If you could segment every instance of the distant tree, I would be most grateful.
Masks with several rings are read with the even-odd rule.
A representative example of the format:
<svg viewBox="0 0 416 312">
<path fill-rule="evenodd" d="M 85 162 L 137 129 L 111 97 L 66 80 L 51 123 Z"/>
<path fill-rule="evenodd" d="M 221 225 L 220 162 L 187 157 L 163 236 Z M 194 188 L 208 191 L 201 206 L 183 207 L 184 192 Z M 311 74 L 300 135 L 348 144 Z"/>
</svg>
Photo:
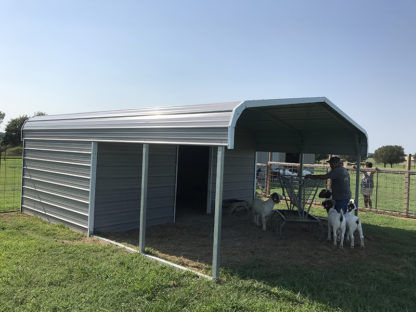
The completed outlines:
<svg viewBox="0 0 416 312">
<path fill-rule="evenodd" d="M 404 149 L 402 146 L 394 145 L 386 145 L 388 146 L 383 146 L 374 151 L 374 158 L 376 162 L 385 164 L 384 165 L 385 168 L 387 163 L 392 167 L 394 163 L 395 164 L 402 162 L 405 160 L 404 155 Z"/>
<path fill-rule="evenodd" d="M 368 153 L 368 158 L 373 158 L 374 157 L 374 153 Z"/>
<path fill-rule="evenodd" d="M 329 155 L 327 154 L 315 154 L 315 159 L 318 163 L 320 160 L 325 160 L 323 159 L 327 160 L 329 157 Z"/>
<path fill-rule="evenodd" d="M 47 114 L 43 112 L 39 111 L 37 112 L 35 112 L 33 116 L 46 116 Z"/>
<path fill-rule="evenodd" d="M 0 112 L 0 125 L 3 121 L 5 116 L 5 113 L 1 111 Z"/>
<path fill-rule="evenodd" d="M 357 158 L 356 155 L 340 155 L 340 158 L 350 163 L 355 163 L 357 162 Z M 361 161 L 365 161 L 367 158 L 362 156 Z"/>
<path fill-rule="evenodd" d="M 2 141 L 2 144 L 5 145 L 17 146 L 21 144 L 22 143 L 21 138 L 21 130 L 24 123 L 29 118 L 27 115 L 23 115 L 19 117 L 14 119 L 11 119 L 6 126 L 5 131 L 5 135 Z"/>
</svg>

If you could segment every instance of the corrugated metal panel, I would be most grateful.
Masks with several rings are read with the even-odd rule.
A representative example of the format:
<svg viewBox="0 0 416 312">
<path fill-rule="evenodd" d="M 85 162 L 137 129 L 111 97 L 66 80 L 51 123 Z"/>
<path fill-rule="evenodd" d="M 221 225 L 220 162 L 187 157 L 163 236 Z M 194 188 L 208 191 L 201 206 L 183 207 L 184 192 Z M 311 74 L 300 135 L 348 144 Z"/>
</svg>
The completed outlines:
<svg viewBox="0 0 416 312">
<path fill-rule="evenodd" d="M 251 204 L 253 199 L 254 178 L 255 166 L 255 153 L 250 151 L 239 151 L 226 149 L 224 163 L 224 175 L 223 198 L 224 200 L 231 199 L 237 199 L 244 200 Z M 211 206 L 213 212 L 214 208 L 213 203 L 215 199 L 216 164 L 216 159 L 217 153 L 216 149 L 211 160 L 213 167 L 212 192 L 211 198 L 212 198 Z"/>
<path fill-rule="evenodd" d="M 24 130 L 24 139 L 49 139 L 54 140 L 85 141 L 137 143 L 170 144 L 214 145 L 227 145 L 227 127 L 222 128 L 196 128 L 191 130 L 182 128 L 175 129 L 171 128 L 161 129 L 103 129 L 99 130 L 89 129 L 67 130 L 56 130 L 52 131 L 46 130 Z"/>
<path fill-rule="evenodd" d="M 149 166 L 149 175 L 148 200 L 148 225 L 159 224 L 169 222 L 173 222 L 174 218 L 174 213 L 176 174 L 176 154 L 177 150 L 176 146 L 150 145 Z"/>
<path fill-rule="evenodd" d="M 68 142 L 46 141 L 36 140 L 38 141 L 26 140 L 23 164 L 22 211 L 27 213 L 34 214 L 55 222 L 61 222 L 71 226 L 79 230 L 86 231 L 88 218 L 89 194 L 90 148 L 91 144 L 87 142 L 80 142 L 74 143 Z"/>
<path fill-rule="evenodd" d="M 231 110 L 223 112 L 207 112 L 196 114 L 185 114 L 162 115 L 132 116 L 97 118 L 98 117 L 89 118 L 71 119 L 49 120 L 45 117 L 43 121 L 31 120 L 24 130 L 66 129 L 123 129 L 128 128 L 132 129 L 147 128 L 196 128 L 219 127 L 227 127 L 230 118 Z"/>
<path fill-rule="evenodd" d="M 82 152 L 91 153 L 91 146 L 90 142 L 71 142 L 71 144 L 67 144 L 67 142 L 48 140 L 34 140 L 26 139 L 25 142 L 25 148 L 38 149 L 40 150 L 45 149 L 51 149 L 51 147 L 56 150 L 73 151 L 78 152 Z"/>
<path fill-rule="evenodd" d="M 97 174 L 95 214 L 95 231 L 120 231 L 138 228 L 139 224 L 140 210 L 141 170 L 142 144 L 100 143 L 98 147 L 97 168 Z M 147 224 L 152 225 L 173 221 L 173 210 L 175 194 L 175 184 L 176 146 L 150 145 L 149 167 Z"/>
<path fill-rule="evenodd" d="M 148 116 L 165 116 L 172 115 L 193 114 L 210 113 L 232 111 L 235 107 L 242 102 L 222 102 L 224 103 L 205 104 L 193 105 L 177 106 L 155 107 L 136 109 L 122 110 L 118 110 L 95 112 L 68 114 L 55 115 L 37 116 L 30 119 L 32 121 L 40 122 L 53 120 L 58 121 L 81 119 L 97 119 L 106 118 L 104 119 L 113 118 L 127 117 Z"/>
</svg>

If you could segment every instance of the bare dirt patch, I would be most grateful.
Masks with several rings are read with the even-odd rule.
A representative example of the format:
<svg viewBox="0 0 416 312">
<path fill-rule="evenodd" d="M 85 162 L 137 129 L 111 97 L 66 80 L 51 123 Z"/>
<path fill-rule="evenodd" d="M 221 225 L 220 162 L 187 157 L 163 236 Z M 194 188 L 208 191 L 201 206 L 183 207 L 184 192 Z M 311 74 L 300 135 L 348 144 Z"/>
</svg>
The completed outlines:
<svg viewBox="0 0 416 312">
<path fill-rule="evenodd" d="M 302 224 L 287 224 L 284 228 L 284 237 L 280 238 L 278 233 L 270 230 L 264 232 L 253 223 L 250 214 L 242 214 L 238 215 L 224 215 L 222 225 L 221 256 L 221 267 L 230 268 L 236 265 L 263 265 L 272 268 L 283 264 L 320 266 L 335 265 L 339 259 L 370 259 L 376 255 L 376 248 L 367 242 L 366 248 L 360 249 L 358 238 L 356 236 L 356 249 L 349 249 L 349 243 L 342 249 L 333 247 L 326 239 L 326 223 L 321 224 L 319 229 Z M 146 234 L 146 247 L 154 254 L 169 261 L 189 267 L 202 272 L 208 272 L 212 263 L 213 235 L 213 216 L 201 215 L 188 215 L 177 219 L 176 223 L 149 227 Z M 122 243 L 132 245 L 137 247 L 139 234 L 137 230 L 128 232 L 106 233 L 104 236 Z"/>
</svg>

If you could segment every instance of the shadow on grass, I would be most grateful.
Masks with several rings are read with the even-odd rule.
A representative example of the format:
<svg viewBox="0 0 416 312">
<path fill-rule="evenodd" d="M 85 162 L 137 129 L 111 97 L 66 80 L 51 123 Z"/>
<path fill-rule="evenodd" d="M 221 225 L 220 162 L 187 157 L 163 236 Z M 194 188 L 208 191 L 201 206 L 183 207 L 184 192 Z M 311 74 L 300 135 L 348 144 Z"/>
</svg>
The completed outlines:
<svg viewBox="0 0 416 312">
<path fill-rule="evenodd" d="M 285 239 L 280 239 L 273 231 L 263 232 L 251 223 L 251 218 L 244 216 L 224 216 L 223 220 L 221 250 L 221 263 L 223 280 L 231 280 L 235 278 L 262 283 L 238 283 L 242 291 L 253 291 L 273 297 L 280 291 L 289 291 L 304 298 L 344 310 L 359 311 L 416 311 L 416 242 L 416 231 L 367 224 L 363 224 L 367 247 L 350 249 L 349 244 L 343 249 L 333 247 L 330 243 L 318 239 L 308 228 L 301 225 L 288 225 L 285 231 Z M 176 263 L 210 274 L 212 259 L 212 244 L 213 218 L 209 216 L 194 216 L 178 220 L 177 223 L 150 227 L 146 234 L 147 245 L 152 253 Z M 138 246 L 138 230 L 122 233 L 103 233 L 106 237 L 135 246 Z"/>
</svg>

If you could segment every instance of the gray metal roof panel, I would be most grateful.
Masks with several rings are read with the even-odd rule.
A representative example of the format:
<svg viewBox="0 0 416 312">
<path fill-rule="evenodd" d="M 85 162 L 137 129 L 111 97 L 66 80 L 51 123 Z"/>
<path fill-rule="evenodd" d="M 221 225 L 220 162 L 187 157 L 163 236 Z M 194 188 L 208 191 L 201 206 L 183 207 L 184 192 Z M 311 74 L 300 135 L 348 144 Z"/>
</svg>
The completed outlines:
<svg viewBox="0 0 416 312">
<path fill-rule="evenodd" d="M 323 153 L 328 151 L 335 153 L 351 153 L 358 148 L 364 156 L 367 152 L 367 134 L 365 130 L 325 97 L 314 97 L 266 100 L 254 100 L 237 102 L 150 108 L 45 116 L 40 116 L 29 119 L 22 128 L 27 134 L 24 138 L 47 138 L 48 134 L 57 139 L 73 139 L 114 141 L 120 142 L 129 137 L 129 141 L 170 144 L 196 144 L 200 144 L 227 145 L 230 150 L 235 147 L 235 140 L 239 141 L 240 146 L 255 146 L 261 150 L 270 145 L 271 151 L 286 151 L 278 148 L 289 148 L 291 152 L 300 152 Z M 268 134 L 273 134 L 275 140 L 282 142 L 281 146 L 270 144 L 270 138 L 257 139 Z M 218 133 L 210 133 L 217 128 L 225 138 L 218 140 Z M 326 140 L 324 149 L 319 136 Z M 49 131 L 56 130 L 56 135 Z M 335 139 L 338 132 L 340 139 Z M 150 135 L 156 131 L 157 135 Z"/>
</svg>

